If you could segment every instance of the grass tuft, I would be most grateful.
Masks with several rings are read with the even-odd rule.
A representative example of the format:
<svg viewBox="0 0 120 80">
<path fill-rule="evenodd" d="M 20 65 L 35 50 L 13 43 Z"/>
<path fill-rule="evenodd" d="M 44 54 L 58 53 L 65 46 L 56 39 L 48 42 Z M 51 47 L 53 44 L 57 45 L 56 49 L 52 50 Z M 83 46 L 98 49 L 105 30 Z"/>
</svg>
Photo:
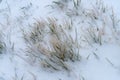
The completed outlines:
<svg viewBox="0 0 120 80">
<path fill-rule="evenodd" d="M 73 38 L 69 32 L 70 31 L 64 28 L 69 27 L 70 24 L 68 22 L 63 24 L 59 24 L 55 18 L 47 18 L 47 20 L 40 20 L 36 21 L 36 22 L 33 26 L 33 27 L 30 32 L 26 33 L 27 32 L 22 33 L 24 34 L 24 38 L 28 46 L 28 50 L 27 50 L 29 57 L 35 61 L 37 60 L 38 61 L 42 64 L 42 66 L 46 67 L 50 67 L 54 69 L 55 70 L 60 70 L 64 69 L 68 71 L 69 70 L 70 70 L 68 63 L 71 61 L 72 62 L 78 61 L 80 60 L 79 51 L 79 45 L 76 39 Z"/>
</svg>

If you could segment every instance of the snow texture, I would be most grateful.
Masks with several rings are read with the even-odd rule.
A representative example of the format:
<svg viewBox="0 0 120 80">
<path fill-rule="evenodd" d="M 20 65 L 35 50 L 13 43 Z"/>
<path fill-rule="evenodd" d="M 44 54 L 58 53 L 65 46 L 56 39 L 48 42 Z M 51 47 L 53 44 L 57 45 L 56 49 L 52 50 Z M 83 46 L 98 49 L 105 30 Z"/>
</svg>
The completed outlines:
<svg viewBox="0 0 120 80">
<path fill-rule="evenodd" d="M 41 64 L 34 64 L 36 65 L 29 64 L 29 63 L 26 57 L 26 53 L 24 52 L 26 48 L 26 46 L 22 37 L 22 33 L 21 29 L 28 30 L 29 30 L 29 25 L 32 25 L 35 21 L 35 19 L 39 19 L 41 18 L 45 19 L 48 17 L 55 17 L 60 20 L 66 19 L 67 20 L 70 18 L 66 17 L 65 18 L 65 14 L 58 10 L 59 11 L 52 9 L 47 5 L 51 5 L 53 0 L 0 0 L 0 29 L 2 33 L 3 31 L 4 37 L 4 42 L 6 43 L 7 51 L 3 53 L 6 53 L 4 54 L 0 54 L 0 80 L 120 80 L 120 39 L 117 41 L 112 40 L 114 41 L 107 42 L 106 38 L 105 37 L 106 42 L 102 45 L 93 44 L 93 47 L 90 46 L 83 43 L 80 44 L 84 46 L 80 48 L 80 54 L 82 58 L 80 62 L 70 64 L 72 68 L 73 68 L 71 72 L 61 71 L 53 71 L 43 70 L 39 65 Z M 104 4 L 111 9 L 113 8 L 114 11 L 117 16 L 119 20 L 120 6 L 119 4 L 120 2 L 119 0 L 103 0 Z M 89 8 L 90 8 L 92 4 L 94 4 L 96 0 L 81 0 L 83 4 L 84 7 Z M 77 26 L 79 24 L 76 24 L 79 19 L 79 17 L 74 24 Z M 110 35 L 110 39 L 115 37 Z M 101 22 L 99 21 L 96 23 L 100 24 Z M 117 37 L 119 38 L 120 33 Z M 14 46 L 14 50 L 12 49 Z M 71 18 L 74 20 L 76 19 Z M 109 20 L 108 23 L 110 23 Z M 81 31 L 80 34 L 82 34 Z M 108 35 L 109 37 L 109 32 Z"/>
</svg>

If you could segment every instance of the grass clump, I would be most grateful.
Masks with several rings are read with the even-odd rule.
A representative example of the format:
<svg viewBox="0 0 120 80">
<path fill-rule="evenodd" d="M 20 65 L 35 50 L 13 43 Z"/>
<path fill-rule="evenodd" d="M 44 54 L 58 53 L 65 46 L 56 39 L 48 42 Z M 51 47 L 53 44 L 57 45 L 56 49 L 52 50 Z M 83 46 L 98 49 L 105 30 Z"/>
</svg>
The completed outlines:
<svg viewBox="0 0 120 80">
<path fill-rule="evenodd" d="M 28 50 L 27 50 L 29 57 L 35 61 L 36 61 L 36 60 L 40 62 L 42 66 L 46 67 L 50 67 L 54 69 L 55 70 L 60 70 L 64 69 L 66 70 L 70 70 L 69 65 L 68 67 L 68 63 L 71 61 L 72 62 L 79 61 L 80 58 L 79 53 L 79 44 L 77 40 L 77 34 L 75 40 L 73 37 L 69 31 L 70 30 L 68 30 L 64 28 L 69 27 L 69 23 L 67 23 L 68 25 L 67 27 L 66 23 L 64 24 L 59 24 L 57 20 L 54 18 L 49 18 L 45 21 L 46 20 L 38 20 L 33 26 L 33 27 L 30 32 L 26 33 L 24 31 L 24 38 L 28 46 Z"/>
</svg>

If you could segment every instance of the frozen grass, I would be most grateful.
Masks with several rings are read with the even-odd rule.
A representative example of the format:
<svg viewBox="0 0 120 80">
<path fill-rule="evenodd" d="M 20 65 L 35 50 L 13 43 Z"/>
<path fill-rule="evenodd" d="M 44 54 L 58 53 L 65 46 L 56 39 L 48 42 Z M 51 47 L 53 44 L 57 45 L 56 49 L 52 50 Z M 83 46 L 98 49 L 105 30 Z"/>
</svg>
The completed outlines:
<svg viewBox="0 0 120 80">
<path fill-rule="evenodd" d="M 7 28 L 8 24 L 7 25 L 2 25 L 1 27 L 0 25 L 1 29 L 4 29 L 2 30 L 0 30 L 1 34 L 0 32 L 0 51 L 1 53 L 6 54 L 6 53 L 9 54 L 7 53 L 12 54 L 14 53 L 14 43 L 11 38 L 12 36 L 11 32 L 12 33 L 11 29 L 13 28 L 8 29 L 10 28 Z"/>
<path fill-rule="evenodd" d="M 96 44 L 102 45 L 102 35 L 104 34 L 103 30 L 96 29 L 92 27 L 88 28 L 88 29 L 85 34 L 87 35 L 84 35 L 84 37 L 86 41 L 86 43 L 87 41 L 89 45 L 90 43 L 91 47 L 93 43 L 98 43 Z"/>
<path fill-rule="evenodd" d="M 78 38 L 79 36 L 79 40 L 81 36 L 85 39 L 82 41 L 84 41 L 90 45 L 91 47 L 93 44 L 97 44 L 101 45 L 106 42 L 109 42 L 109 35 L 112 36 L 115 34 L 117 35 L 116 32 L 117 26 L 116 26 L 119 21 L 119 20 L 116 19 L 114 15 L 114 13 L 112 10 L 112 16 L 110 16 L 109 12 L 111 12 L 100 0 L 96 1 L 95 5 L 92 5 L 89 10 L 83 7 L 81 1 L 73 0 L 74 1 L 62 0 L 63 1 L 57 0 L 59 1 L 53 1 L 53 5 L 49 5 L 54 9 L 57 9 L 63 11 L 63 13 L 71 19 L 74 24 L 78 24 L 72 20 L 74 19 L 72 18 L 76 19 L 75 21 L 79 18 L 81 18 L 81 20 L 77 22 L 79 23 L 77 26 L 77 27 L 75 26 L 73 24 L 66 21 L 66 22 L 59 23 L 56 18 L 47 18 L 47 20 L 42 19 L 40 20 L 36 20 L 36 23 L 29 27 L 32 27 L 30 31 L 26 32 L 23 30 L 24 39 L 28 47 L 27 53 L 29 53 L 28 55 L 31 61 L 32 59 L 33 63 L 34 61 L 38 61 L 41 62 L 42 66 L 46 67 L 50 67 L 54 69 L 55 70 L 60 70 L 63 68 L 66 70 L 70 70 L 69 67 L 70 67 L 67 63 L 70 61 L 75 62 L 73 61 L 78 61 L 80 58 L 79 54 L 80 46 L 79 44 L 82 42 L 79 42 Z M 84 35 L 78 34 L 77 35 L 77 31 L 74 31 L 76 33 L 73 33 L 70 31 L 74 29 L 77 28 L 78 30 L 78 31 L 82 31 L 82 34 Z M 110 20 L 112 25 L 109 29 L 108 26 L 111 25 L 107 23 L 106 19 Z M 79 29 L 81 29 L 81 27 L 79 27 L 78 26 L 81 26 L 81 23 L 84 27 L 85 26 L 83 31 Z M 71 7 L 69 7 L 71 3 L 72 4 L 74 5 Z M 83 19 L 87 20 L 83 22 L 82 18 Z M 76 34 L 74 38 L 73 34 L 75 34 Z M 69 11 L 70 13 L 70 14 L 68 13 Z M 114 37 L 113 41 L 115 39 Z M 86 26 L 84 25 L 87 24 Z"/>
<path fill-rule="evenodd" d="M 44 80 L 47 80 L 49 74 L 49 70 L 47 69 L 54 70 L 60 70 L 62 75 L 59 75 L 59 72 L 53 73 L 53 76 L 50 75 L 50 79 L 53 78 L 52 80 L 56 78 L 56 80 L 68 80 L 72 77 L 76 78 L 71 80 L 95 80 L 99 79 L 114 80 L 113 78 L 118 78 L 118 73 L 116 73 L 116 70 L 119 69 L 119 45 L 117 48 L 116 45 L 120 44 L 120 30 L 119 26 L 120 26 L 119 22 L 120 22 L 117 16 L 114 11 L 115 10 L 111 10 L 101 1 L 103 0 L 96 0 L 95 4 L 94 5 L 94 0 L 92 5 L 88 6 L 89 0 L 88 1 L 88 3 L 83 4 L 84 1 L 78 0 L 55 0 L 52 5 L 50 5 L 54 13 L 56 9 L 56 11 L 60 11 L 64 14 L 58 14 L 56 15 L 61 17 L 60 18 L 64 15 L 65 16 L 63 17 L 68 19 L 66 21 L 62 20 L 61 22 L 59 18 L 50 18 L 38 20 L 36 19 L 35 23 L 33 24 L 31 23 L 34 22 L 29 19 L 30 18 L 32 19 L 36 17 L 38 18 L 35 13 L 42 15 L 44 14 L 38 12 L 43 12 L 45 11 L 39 10 L 39 6 L 41 9 L 41 5 L 37 4 L 40 2 L 41 3 L 42 2 L 38 0 L 38 2 L 33 0 L 30 1 L 28 0 L 29 5 L 27 6 L 20 4 L 20 8 L 19 6 L 18 9 L 23 11 L 21 14 L 18 10 L 19 15 L 17 14 L 14 15 L 13 13 L 18 11 L 15 11 L 11 9 L 15 7 L 10 5 L 9 6 L 9 2 L 16 4 L 16 3 L 9 1 L 7 5 L 8 7 L 8 12 L 10 13 L 6 13 L 7 17 L 4 17 L 8 19 L 7 20 L 5 24 L 10 27 L 13 26 L 17 26 L 21 25 L 26 27 L 25 24 L 27 24 L 27 20 L 31 25 L 27 26 L 27 31 L 23 30 L 24 39 L 26 44 L 24 46 L 19 39 L 19 34 L 16 34 L 17 31 L 13 34 L 12 35 L 13 41 L 10 41 L 11 39 L 6 38 L 11 36 L 8 31 L 4 32 L 6 33 L 5 35 L 1 34 L 0 39 L 0 52 L 1 54 L 6 52 L 9 53 L 14 52 L 14 48 L 20 50 L 21 51 L 22 50 L 17 48 L 20 47 L 23 49 L 27 44 L 26 53 L 21 54 L 18 50 L 18 54 L 17 58 L 16 55 L 12 55 L 11 60 L 16 68 L 19 69 L 15 74 L 12 71 L 8 70 L 12 67 L 8 68 L 7 68 L 9 73 L 8 74 L 6 70 L 1 70 L 5 67 L 7 62 L 5 58 L 6 62 L 2 61 L 2 57 L 0 58 L 1 63 L 0 72 L 4 71 L 6 75 L 13 74 L 14 77 L 10 76 L 11 77 L 13 77 L 9 80 L 25 80 L 30 76 L 22 74 L 22 75 L 18 73 L 22 72 L 20 73 L 29 71 L 34 73 L 30 75 L 33 79 L 29 79 L 32 80 L 39 80 L 43 77 L 45 77 Z M 29 63 L 33 64 L 33 66 L 28 65 L 22 62 L 18 59 L 18 55 L 23 60 Z M 71 71 L 68 79 L 64 76 L 64 70 L 67 71 Z M 37 66 L 40 65 L 45 68 L 40 69 L 35 66 L 39 67 Z M 16 42 L 15 47 L 12 42 Z M 16 21 L 17 17 L 21 19 L 19 20 Z M 115 41 L 118 44 L 113 45 Z M 29 58 L 24 57 L 23 58 L 24 54 Z M 43 69 L 48 71 L 44 73 Z M 112 73 L 113 68 L 115 68 L 115 72 L 113 71 Z M 8 62 L 8 66 L 12 63 Z M 75 62 L 80 61 L 80 64 Z M 23 0 L 16 0 L 21 2 Z M 15 25 L 16 22 L 20 24 Z M 111 49 L 110 47 L 108 44 L 111 44 Z M 24 68 L 24 70 L 23 71 L 20 69 Z M 15 18 L 15 20 L 14 20 L 10 18 Z M 108 47 L 108 50 L 106 50 L 106 47 Z M 110 77 L 108 77 L 108 74 L 110 74 Z M 11 24 L 12 20 L 14 22 Z M 107 46 L 106 45 L 105 47 L 106 43 L 108 43 Z M 94 47 L 94 44 L 98 44 L 96 45 Z M 100 48 L 104 48 L 100 50 L 99 51 Z M 25 2 L 22 3 L 27 3 L 27 1 Z M 18 42 L 15 41 L 18 39 Z M 24 16 L 24 18 L 20 18 L 22 17 Z M 84 43 L 86 44 L 88 45 L 84 45 Z M 0 79 L 2 79 L 1 76 Z M 70 20 L 71 22 L 68 21 Z M 20 44 L 22 45 L 21 47 Z M 83 45 L 85 46 L 80 46 Z M 91 49 L 93 50 L 88 50 Z M 82 61 L 81 59 L 82 56 Z"/>
<path fill-rule="evenodd" d="M 49 5 L 52 9 L 61 11 L 62 12 L 63 12 L 70 17 L 72 17 L 74 14 L 76 16 L 80 14 L 77 12 L 79 8 L 80 10 L 81 6 L 80 3 L 81 5 L 81 0 L 55 0 L 57 1 L 52 1 L 54 2 L 50 5 Z"/>
<path fill-rule="evenodd" d="M 36 59 L 41 61 L 39 62 L 45 67 L 50 67 L 54 69 L 55 70 L 59 70 L 64 69 L 68 71 L 69 70 L 71 69 L 68 67 L 71 67 L 67 64 L 69 61 L 76 62 L 74 61 L 78 61 L 80 60 L 79 51 L 79 45 L 77 39 L 77 34 L 75 40 L 71 35 L 67 29 L 64 28 L 69 27 L 70 24 L 68 22 L 67 25 L 61 24 L 59 24 L 55 18 L 49 18 L 45 21 L 46 20 L 41 20 L 35 21 L 37 22 L 33 25 L 33 29 L 30 32 L 26 33 L 24 31 L 24 38 L 28 46 L 28 52 L 27 50 L 29 57 Z"/>
<path fill-rule="evenodd" d="M 105 42 L 109 42 L 110 38 L 110 36 L 114 36 L 111 40 L 112 41 L 114 41 L 118 39 L 118 38 L 115 37 L 116 36 L 117 36 L 120 31 L 119 27 L 120 23 L 119 22 L 120 20 L 117 18 L 115 12 L 114 14 L 114 10 L 106 6 L 102 0 L 100 0 L 94 1 L 94 3 L 90 5 L 92 6 L 87 7 L 83 4 L 81 0 L 71 0 L 67 1 L 69 0 L 63 1 L 57 0 L 56 3 L 54 1 L 52 5 L 51 5 L 53 10 L 57 11 L 56 12 L 61 10 L 62 14 L 63 12 L 67 18 L 68 17 L 69 20 L 70 18 L 73 22 L 74 23 L 78 26 L 80 27 L 78 28 L 76 28 L 80 31 L 82 30 L 83 35 L 82 36 L 86 42 L 90 45 L 94 44 L 95 43 L 102 45 Z M 59 6 L 61 3 L 61 6 L 64 2 L 64 6 L 62 6 L 62 10 L 61 7 Z M 82 29 L 83 27 L 83 31 Z"/>
<path fill-rule="evenodd" d="M 1 30 L 0 31 L 0 54 L 3 54 L 5 52 L 6 48 L 6 46 L 4 42 L 4 36 Z"/>
</svg>

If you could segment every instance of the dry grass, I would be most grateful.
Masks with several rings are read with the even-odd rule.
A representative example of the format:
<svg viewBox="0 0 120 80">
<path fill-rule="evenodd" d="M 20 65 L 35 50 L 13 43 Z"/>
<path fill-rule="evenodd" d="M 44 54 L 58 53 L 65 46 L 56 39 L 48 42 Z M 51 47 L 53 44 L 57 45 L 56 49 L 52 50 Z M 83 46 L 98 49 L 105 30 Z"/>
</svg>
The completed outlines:
<svg viewBox="0 0 120 80">
<path fill-rule="evenodd" d="M 0 54 L 3 54 L 6 50 L 6 46 L 4 42 L 4 35 L 0 29 L 1 34 L 0 32 Z"/>
<path fill-rule="evenodd" d="M 104 33 L 104 28 L 98 29 L 100 28 L 90 27 L 84 32 L 84 36 L 83 34 L 85 40 L 88 44 L 92 46 L 92 44 L 96 43 L 100 45 L 102 45 L 103 42 L 102 37 L 103 37 L 105 32 Z"/>
<path fill-rule="evenodd" d="M 40 60 L 40 63 L 45 67 L 50 67 L 54 69 L 55 70 L 62 70 L 60 69 L 70 70 L 70 69 L 67 63 L 70 61 L 74 62 L 79 60 L 80 59 L 79 52 L 79 45 L 77 39 L 78 38 L 74 39 L 73 39 L 68 30 L 64 28 L 67 27 L 69 27 L 69 23 L 68 26 L 66 24 L 66 23 L 61 25 L 60 23 L 59 25 L 55 18 L 48 18 L 47 21 L 43 20 L 40 20 L 35 23 L 32 30 L 30 32 L 26 33 L 24 33 L 24 38 L 28 46 L 28 51 L 26 51 L 30 54 L 28 54 L 31 59 L 36 60 Z"/>
<path fill-rule="evenodd" d="M 85 43 L 83 42 L 78 42 L 78 36 L 76 30 L 75 33 L 76 35 L 74 39 L 72 34 L 71 36 L 71 31 L 73 31 L 74 23 L 76 26 L 76 22 L 70 22 L 72 23 L 67 22 L 67 21 L 61 24 L 60 25 L 56 18 L 47 18 L 47 20 L 42 20 L 44 19 L 38 20 L 36 20 L 36 22 L 28 33 L 24 32 L 24 38 L 28 46 L 28 50 L 27 51 L 30 58 L 30 60 L 35 61 L 37 60 L 38 61 L 45 67 L 50 67 L 54 69 L 55 70 L 62 70 L 60 69 L 70 70 L 68 63 L 70 61 L 75 62 L 73 61 L 78 61 L 80 57 L 79 54 L 79 43 Z M 61 10 L 68 16 L 74 17 L 74 19 L 70 18 L 70 20 L 75 20 L 79 18 L 81 19 L 78 25 L 81 24 L 85 26 L 85 30 L 81 32 L 83 33 L 82 38 L 84 37 L 84 41 L 90 45 L 93 46 L 94 43 L 101 45 L 105 42 L 109 41 L 109 36 L 113 36 L 113 34 L 116 36 L 118 32 L 116 31 L 117 29 L 117 25 L 119 21 L 119 20 L 116 19 L 113 10 L 111 16 L 107 14 L 111 11 L 103 4 L 104 3 L 100 0 L 96 1 L 96 4 L 94 5 L 89 9 L 85 9 L 81 4 L 81 0 L 76 2 L 73 1 L 74 6 L 71 8 L 69 8 L 69 3 L 72 1 L 64 0 L 58 0 L 58 2 L 52 2 L 55 4 L 50 6 L 53 8 L 58 9 L 58 8 Z M 112 22 L 109 24 L 107 21 L 107 20 Z M 80 26 L 79 28 L 77 29 L 81 29 L 81 25 Z M 110 27 L 110 28 L 108 27 L 109 25 Z M 91 26 L 86 26 L 89 25 Z M 82 30 L 77 30 L 80 31 Z M 112 30 L 111 28 L 112 26 Z"/>
<path fill-rule="evenodd" d="M 82 26 L 86 26 L 86 24 L 90 25 L 88 29 L 87 27 L 87 29 L 83 31 L 84 37 L 88 44 L 89 43 L 91 46 L 94 42 L 95 43 L 102 45 L 103 44 L 103 40 L 102 37 L 105 36 L 106 36 L 105 41 L 109 41 L 110 37 L 108 36 L 113 36 L 114 38 L 114 39 L 118 40 L 118 37 L 117 37 L 120 32 L 119 28 L 119 24 L 120 20 L 116 17 L 115 12 L 106 6 L 102 0 L 98 0 L 93 4 L 92 4 L 90 8 L 86 8 L 83 4 L 81 0 L 72 0 L 64 2 L 65 1 L 61 1 L 58 0 L 59 3 L 60 1 L 60 4 L 63 2 L 66 7 L 62 7 L 65 9 L 62 9 L 63 13 L 75 22 L 72 22 L 76 24 L 75 20 L 76 21 L 79 22 L 78 26 L 82 24 Z M 52 5 L 55 9 L 59 10 L 60 9 L 56 9 L 59 7 L 57 3 L 56 5 Z"/>
<path fill-rule="evenodd" d="M 57 1 L 52 1 L 54 2 L 50 5 L 49 6 L 54 10 L 60 11 L 63 12 L 70 17 L 71 15 L 71 18 L 74 14 L 74 16 L 79 15 L 79 11 L 78 13 L 79 10 L 81 14 L 82 13 L 81 8 L 81 0 L 55 0 Z M 71 12 L 72 12 L 72 13 L 71 14 Z"/>
</svg>

